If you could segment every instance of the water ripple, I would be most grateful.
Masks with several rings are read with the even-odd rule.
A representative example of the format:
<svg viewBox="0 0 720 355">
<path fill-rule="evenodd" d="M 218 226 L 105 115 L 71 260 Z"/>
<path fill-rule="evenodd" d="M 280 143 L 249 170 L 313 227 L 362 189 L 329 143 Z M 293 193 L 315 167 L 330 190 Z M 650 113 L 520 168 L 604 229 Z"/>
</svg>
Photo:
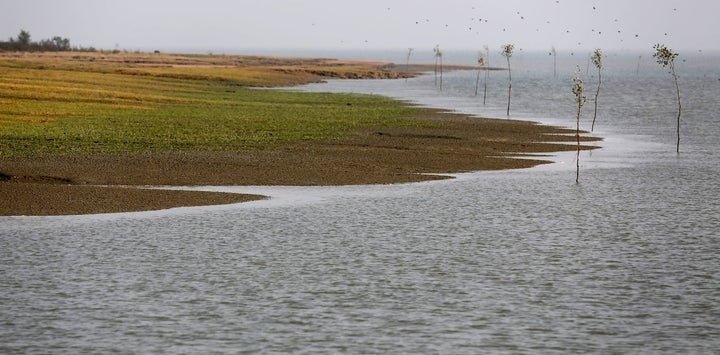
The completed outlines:
<svg viewBox="0 0 720 355">
<path fill-rule="evenodd" d="M 689 138 L 688 149 L 678 158 L 659 134 L 653 133 L 652 110 L 644 115 L 631 107 L 619 108 L 602 150 L 582 155 L 581 185 L 575 185 L 572 155 L 557 154 L 559 163 L 528 170 L 458 174 L 456 179 L 399 185 L 324 187 L 202 187 L 207 190 L 267 194 L 271 199 L 244 204 L 90 216 L 0 218 L 0 353 L 94 353 L 98 352 L 177 353 L 235 352 L 372 353 L 596 352 L 625 353 L 714 353 L 720 346 L 720 254 L 720 199 L 719 166 L 709 163 L 718 145 L 712 140 Z M 471 107 L 474 99 L 455 94 L 454 105 Z M 447 86 L 465 84 L 462 74 L 447 75 Z M 613 133 L 638 125 L 643 127 L 639 136 Z M 407 81 L 421 94 L 428 78 Z M 623 126 L 624 118 L 640 115 Z M 716 130 L 714 125 L 697 130 Z"/>
</svg>

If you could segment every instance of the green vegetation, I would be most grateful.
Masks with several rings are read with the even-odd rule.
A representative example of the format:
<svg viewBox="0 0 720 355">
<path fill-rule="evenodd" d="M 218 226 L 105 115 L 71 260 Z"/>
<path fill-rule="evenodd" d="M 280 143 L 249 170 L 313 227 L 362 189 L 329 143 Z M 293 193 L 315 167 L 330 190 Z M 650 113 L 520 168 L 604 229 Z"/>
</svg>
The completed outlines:
<svg viewBox="0 0 720 355">
<path fill-rule="evenodd" d="M 94 52 L 94 48 L 71 47 L 69 38 L 63 38 L 59 36 L 55 36 L 51 39 L 46 39 L 36 42 L 31 41 L 31 36 L 29 32 L 25 30 L 21 30 L 16 38 L 9 38 L 8 41 L 0 41 L 0 51 L 87 51 Z"/>
<path fill-rule="evenodd" d="M 139 60 L 140 56 L 96 59 L 40 56 L 31 60 L 0 58 L 0 157 L 34 157 L 55 154 L 87 154 L 91 153 L 268 149 L 273 144 L 296 141 L 330 139 L 344 135 L 355 129 L 383 126 L 413 126 L 422 124 L 412 120 L 427 111 L 420 108 L 407 107 L 401 102 L 377 96 L 361 95 L 294 92 L 251 88 L 255 86 L 283 86 L 319 80 L 317 75 L 340 76 L 364 75 L 368 68 L 347 66 L 276 66 L 254 67 L 192 65 L 180 67 L 166 64 L 170 57 L 151 63 L 127 63 Z"/>
</svg>

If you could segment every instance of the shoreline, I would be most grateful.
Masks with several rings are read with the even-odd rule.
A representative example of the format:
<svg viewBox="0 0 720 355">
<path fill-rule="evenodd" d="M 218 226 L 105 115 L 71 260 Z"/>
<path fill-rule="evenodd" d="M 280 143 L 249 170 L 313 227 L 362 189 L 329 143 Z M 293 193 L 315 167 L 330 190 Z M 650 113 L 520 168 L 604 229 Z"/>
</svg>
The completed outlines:
<svg viewBox="0 0 720 355">
<path fill-rule="evenodd" d="M 269 149 L 248 151 L 133 153 L 87 155 L 60 155 L 44 158 L 9 158 L 0 160 L 4 175 L 0 179 L 0 201 L 13 201 L 13 204 L 0 204 L 0 216 L 44 216 L 146 211 L 180 207 L 237 203 L 266 198 L 262 196 L 229 193 L 152 189 L 141 188 L 149 186 L 242 186 L 261 185 L 284 186 L 321 186 L 407 183 L 449 178 L 446 174 L 476 171 L 527 168 L 550 162 L 537 155 L 575 149 L 570 129 L 541 125 L 534 122 L 480 118 L 444 113 L 438 110 L 423 119 L 440 125 L 431 127 L 380 128 L 360 131 L 343 138 L 325 141 L 279 144 Z M 598 139 L 587 137 L 586 142 Z"/>
<path fill-rule="evenodd" d="M 260 185 L 316 186 L 406 183 L 449 178 L 438 175 L 475 171 L 526 168 L 545 163 L 537 154 L 574 150 L 575 130 L 524 121 L 472 117 L 436 109 L 425 109 L 405 118 L 413 124 L 393 125 L 379 121 L 375 124 L 333 131 L 332 138 L 259 142 L 216 150 L 191 147 L 186 150 L 169 149 L 131 153 L 94 153 L 90 150 L 73 154 L 57 153 L 0 156 L 0 216 L 51 216 L 158 210 L 178 207 L 237 203 L 266 198 L 262 196 L 228 193 L 131 188 L 153 186 L 227 186 Z M 355 61 L 340 61 L 329 59 L 240 56 L 180 56 L 147 54 L 69 53 L 0 53 L 0 60 L 27 60 L 36 71 L 57 67 L 65 73 L 112 73 L 130 80 L 160 80 L 167 78 L 212 84 L 219 89 L 211 95 L 233 95 L 234 87 L 287 86 L 336 78 L 351 79 L 394 79 L 418 75 L 417 71 L 402 72 L 404 66 L 385 62 Z M 19 116 L 21 125 L 46 124 L 62 120 L 73 112 L 38 111 L 26 118 L 22 112 L 10 117 L 11 122 Z M 151 95 L 143 102 L 144 97 L 121 94 L 117 98 L 121 103 L 132 97 L 130 110 L 153 110 L 158 106 L 151 101 L 160 99 Z M 28 144 L 40 141 L 56 142 L 65 138 L 40 135 Z M 261 126 L 261 135 L 272 137 L 275 132 Z M 59 91 L 58 96 L 47 96 L 50 103 L 54 100 L 71 91 Z M 429 69 L 431 65 L 413 65 L 412 70 Z M 13 136 L 9 136 L 6 147 L 13 150 Z M 268 76 L 267 80 L 254 81 L 256 76 Z M 585 143 L 599 138 L 582 137 Z M 334 105 L 351 107 L 343 101 Z M 111 101 L 111 107 L 124 107 Z"/>
</svg>

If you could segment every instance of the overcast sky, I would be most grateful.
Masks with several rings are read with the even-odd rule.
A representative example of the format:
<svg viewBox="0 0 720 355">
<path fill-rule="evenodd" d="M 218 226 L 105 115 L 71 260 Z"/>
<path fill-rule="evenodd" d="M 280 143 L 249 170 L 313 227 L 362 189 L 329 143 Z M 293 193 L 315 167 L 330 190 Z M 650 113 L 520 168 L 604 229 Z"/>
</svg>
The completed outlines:
<svg viewBox="0 0 720 355">
<path fill-rule="evenodd" d="M 58 36 L 70 38 L 72 44 L 106 49 L 149 50 L 184 50 L 231 53 L 235 50 L 262 49 L 405 49 L 410 47 L 428 49 L 438 44 L 444 49 L 481 49 L 485 44 L 495 49 L 509 42 L 524 50 L 548 50 L 555 46 L 559 52 L 587 49 L 650 51 L 656 42 L 680 51 L 719 51 L 718 28 L 719 0 L 402 0 L 191 0 L 0 0 L 0 38 L 15 37 L 21 28 L 30 31 L 33 41 Z"/>
</svg>

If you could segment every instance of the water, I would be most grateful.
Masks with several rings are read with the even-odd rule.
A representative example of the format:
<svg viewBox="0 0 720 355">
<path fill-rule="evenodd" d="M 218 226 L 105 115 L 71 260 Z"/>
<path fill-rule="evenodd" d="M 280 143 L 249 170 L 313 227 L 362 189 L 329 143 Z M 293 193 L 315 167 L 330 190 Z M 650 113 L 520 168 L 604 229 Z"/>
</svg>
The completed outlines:
<svg viewBox="0 0 720 355">
<path fill-rule="evenodd" d="M 720 211 L 719 152 L 720 76 L 708 58 L 693 58 L 679 66 L 684 97 L 682 154 L 675 154 L 675 104 L 672 78 L 649 62 L 637 77 L 635 59 L 621 58 L 607 63 L 595 134 L 604 138 L 602 149 L 581 155 L 581 184 L 575 185 L 574 153 L 556 154 L 557 163 L 524 170 L 457 174 L 455 179 L 412 184 L 333 187 L 207 187 L 203 190 L 264 193 L 273 199 L 234 205 L 171 209 L 151 212 L 67 217 L 0 217 L 0 353 L 141 352 L 199 353 L 216 352 L 484 353 L 491 352 L 716 353 L 720 345 Z M 484 116 L 505 117 L 505 72 L 492 72 L 487 107 L 474 98 L 475 72 L 454 72 L 443 75 L 444 91 L 436 90 L 432 76 L 396 81 L 337 81 L 302 89 L 377 93 Z M 514 77 L 511 117 L 574 126 L 574 112 L 570 87 L 573 65 L 563 65 L 559 79 L 553 79 L 552 68 L 518 57 Z M 583 112 L 584 127 L 593 113 L 590 103 Z M 595 80 L 587 78 L 588 92 Z"/>
</svg>

